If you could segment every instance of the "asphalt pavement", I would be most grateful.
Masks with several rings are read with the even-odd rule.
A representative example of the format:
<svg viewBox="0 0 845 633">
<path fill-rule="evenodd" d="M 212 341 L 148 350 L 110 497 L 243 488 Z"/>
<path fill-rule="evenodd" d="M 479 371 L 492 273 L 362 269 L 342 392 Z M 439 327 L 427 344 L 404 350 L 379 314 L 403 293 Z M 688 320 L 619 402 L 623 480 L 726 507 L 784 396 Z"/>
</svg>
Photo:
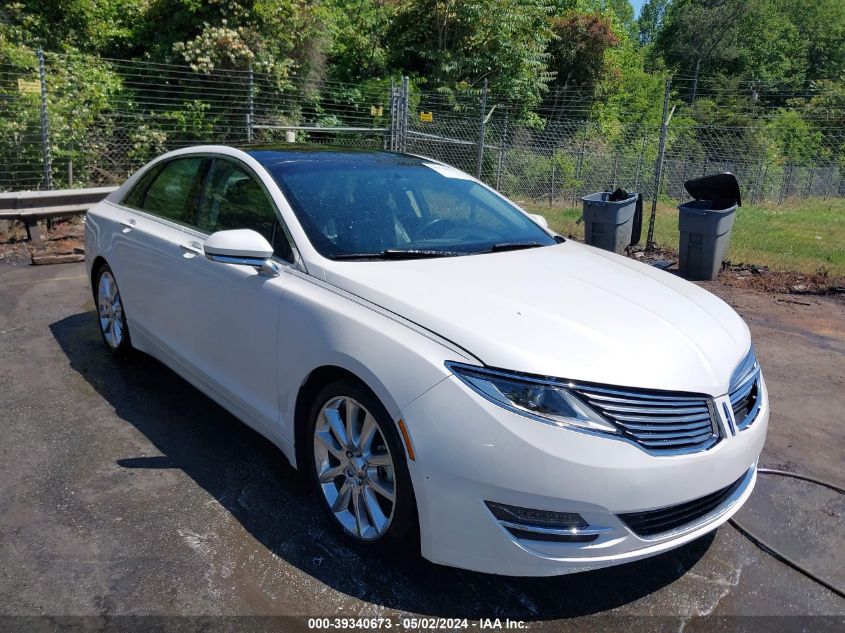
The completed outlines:
<svg viewBox="0 0 845 633">
<path fill-rule="evenodd" d="M 845 623 L 845 600 L 760 550 L 731 526 L 662 556 L 613 568 L 557 578 L 517 579 L 485 575 L 429 564 L 412 551 L 390 559 L 371 558 L 345 545 L 327 525 L 312 494 L 271 445 L 158 362 L 141 354 L 121 363 L 104 351 L 96 324 L 90 288 L 81 263 L 38 267 L 0 263 L 0 629 L 25 629 L 43 621 L 9 616 L 42 616 L 99 616 L 101 622 L 124 616 L 161 616 L 156 625 L 273 628 L 273 622 L 305 630 L 307 620 L 225 620 L 217 616 L 318 616 L 467 618 L 474 629 L 485 617 L 524 621 L 530 629 L 627 630 L 711 630 L 715 628 L 841 630 Z M 710 284 L 749 319 L 773 403 L 770 436 L 762 462 L 844 484 L 845 410 L 845 309 L 841 302 L 813 298 L 810 306 L 779 304 L 772 296 L 747 294 Z M 844 581 L 843 498 L 808 483 L 762 477 L 757 491 L 738 517 L 833 582 Z M 137 620 L 142 629 L 152 628 L 153 620 Z"/>
</svg>

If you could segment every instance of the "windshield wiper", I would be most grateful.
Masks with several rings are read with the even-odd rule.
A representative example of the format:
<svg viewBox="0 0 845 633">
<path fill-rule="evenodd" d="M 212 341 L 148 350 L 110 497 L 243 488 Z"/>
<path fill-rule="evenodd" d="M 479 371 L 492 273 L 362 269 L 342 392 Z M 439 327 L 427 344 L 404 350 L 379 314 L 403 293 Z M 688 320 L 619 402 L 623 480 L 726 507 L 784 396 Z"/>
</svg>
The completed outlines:
<svg viewBox="0 0 845 633">
<path fill-rule="evenodd" d="M 520 242 L 517 241 L 513 242 L 507 242 L 497 243 L 493 245 L 488 249 L 478 252 L 487 253 L 526 249 L 540 247 L 545 245 L 532 241 L 524 241 Z"/>
<path fill-rule="evenodd" d="M 439 250 L 415 249 L 387 249 L 383 251 L 375 253 L 363 253 L 339 254 L 332 257 L 335 260 L 393 260 L 434 258 L 458 256 L 468 254 L 462 252 Z"/>
</svg>

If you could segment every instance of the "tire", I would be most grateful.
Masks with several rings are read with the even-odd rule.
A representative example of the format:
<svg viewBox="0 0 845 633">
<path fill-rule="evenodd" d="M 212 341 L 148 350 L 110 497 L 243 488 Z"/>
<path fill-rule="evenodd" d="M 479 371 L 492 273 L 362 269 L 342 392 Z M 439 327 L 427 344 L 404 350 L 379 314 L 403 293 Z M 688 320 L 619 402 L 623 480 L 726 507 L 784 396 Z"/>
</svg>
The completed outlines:
<svg viewBox="0 0 845 633">
<path fill-rule="evenodd" d="M 98 325 L 106 348 L 116 357 L 125 357 L 131 349 L 131 341 L 122 300 L 118 286 L 113 273 L 108 265 L 104 263 L 97 270 L 93 287 L 95 305 L 98 315 Z"/>
<path fill-rule="evenodd" d="M 313 401 L 308 417 L 307 451 L 310 476 L 322 506 L 332 524 L 356 545 L 373 553 L 390 553 L 414 545 L 419 552 L 417 510 L 403 444 L 393 421 L 380 401 L 362 384 L 349 379 L 340 379 L 322 388 Z M 351 429 L 347 422 L 350 416 L 353 421 Z M 353 438 L 351 444 L 348 437 L 350 430 Z"/>
</svg>

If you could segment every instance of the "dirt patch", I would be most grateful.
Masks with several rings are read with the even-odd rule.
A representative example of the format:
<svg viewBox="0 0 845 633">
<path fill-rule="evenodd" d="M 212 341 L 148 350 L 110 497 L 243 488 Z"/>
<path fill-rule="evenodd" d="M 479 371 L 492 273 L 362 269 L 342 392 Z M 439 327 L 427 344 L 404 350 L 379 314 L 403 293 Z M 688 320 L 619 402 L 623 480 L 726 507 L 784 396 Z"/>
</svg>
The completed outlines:
<svg viewBox="0 0 845 633">
<path fill-rule="evenodd" d="M 84 253 L 83 219 L 78 217 L 54 221 L 48 227 L 46 222 L 41 225 L 42 244 L 35 244 L 27 239 L 25 227 L 18 223 L 12 224 L 7 232 L 0 233 L 0 260 L 12 263 L 32 263 L 36 264 L 57 263 L 67 263 L 73 261 L 81 261 Z"/>
<path fill-rule="evenodd" d="M 832 276 L 824 270 L 809 274 L 795 272 L 773 271 L 764 266 L 758 266 L 751 264 L 734 264 L 726 261 L 718 279 L 727 285 L 739 288 L 746 288 L 768 292 L 782 293 L 802 295 L 825 295 L 837 297 L 845 301 L 845 276 Z"/>
<path fill-rule="evenodd" d="M 831 296 L 845 303 L 845 276 L 830 275 L 824 268 L 812 274 L 772 270 L 767 266 L 725 261 L 719 275 L 718 280 L 727 286 L 770 293 L 801 295 Z M 677 251 L 657 246 L 654 250 L 646 252 L 640 245 L 629 249 L 629 256 L 672 272 L 678 272 L 678 255 Z"/>
</svg>

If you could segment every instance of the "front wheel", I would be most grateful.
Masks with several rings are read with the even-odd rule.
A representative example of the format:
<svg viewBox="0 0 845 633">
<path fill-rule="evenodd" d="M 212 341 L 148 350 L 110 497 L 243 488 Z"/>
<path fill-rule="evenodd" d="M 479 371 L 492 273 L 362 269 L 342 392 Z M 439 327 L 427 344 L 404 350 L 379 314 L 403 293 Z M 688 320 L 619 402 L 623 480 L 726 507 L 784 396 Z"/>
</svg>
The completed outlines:
<svg viewBox="0 0 845 633">
<path fill-rule="evenodd" d="M 351 380 L 342 380 L 326 386 L 318 395 L 311 410 L 308 453 L 312 458 L 311 469 L 319 496 L 333 523 L 355 542 L 366 547 L 387 550 L 401 543 L 405 545 L 416 531 L 417 521 L 415 503 L 403 446 L 395 426 L 384 407 L 368 390 Z"/>
<path fill-rule="evenodd" d="M 122 355 L 128 352 L 131 346 L 123 304 L 118 286 L 113 274 L 108 265 L 104 264 L 97 271 L 95 286 L 95 297 L 98 315 L 98 321 L 104 342 L 109 350 L 116 355 Z"/>
</svg>

